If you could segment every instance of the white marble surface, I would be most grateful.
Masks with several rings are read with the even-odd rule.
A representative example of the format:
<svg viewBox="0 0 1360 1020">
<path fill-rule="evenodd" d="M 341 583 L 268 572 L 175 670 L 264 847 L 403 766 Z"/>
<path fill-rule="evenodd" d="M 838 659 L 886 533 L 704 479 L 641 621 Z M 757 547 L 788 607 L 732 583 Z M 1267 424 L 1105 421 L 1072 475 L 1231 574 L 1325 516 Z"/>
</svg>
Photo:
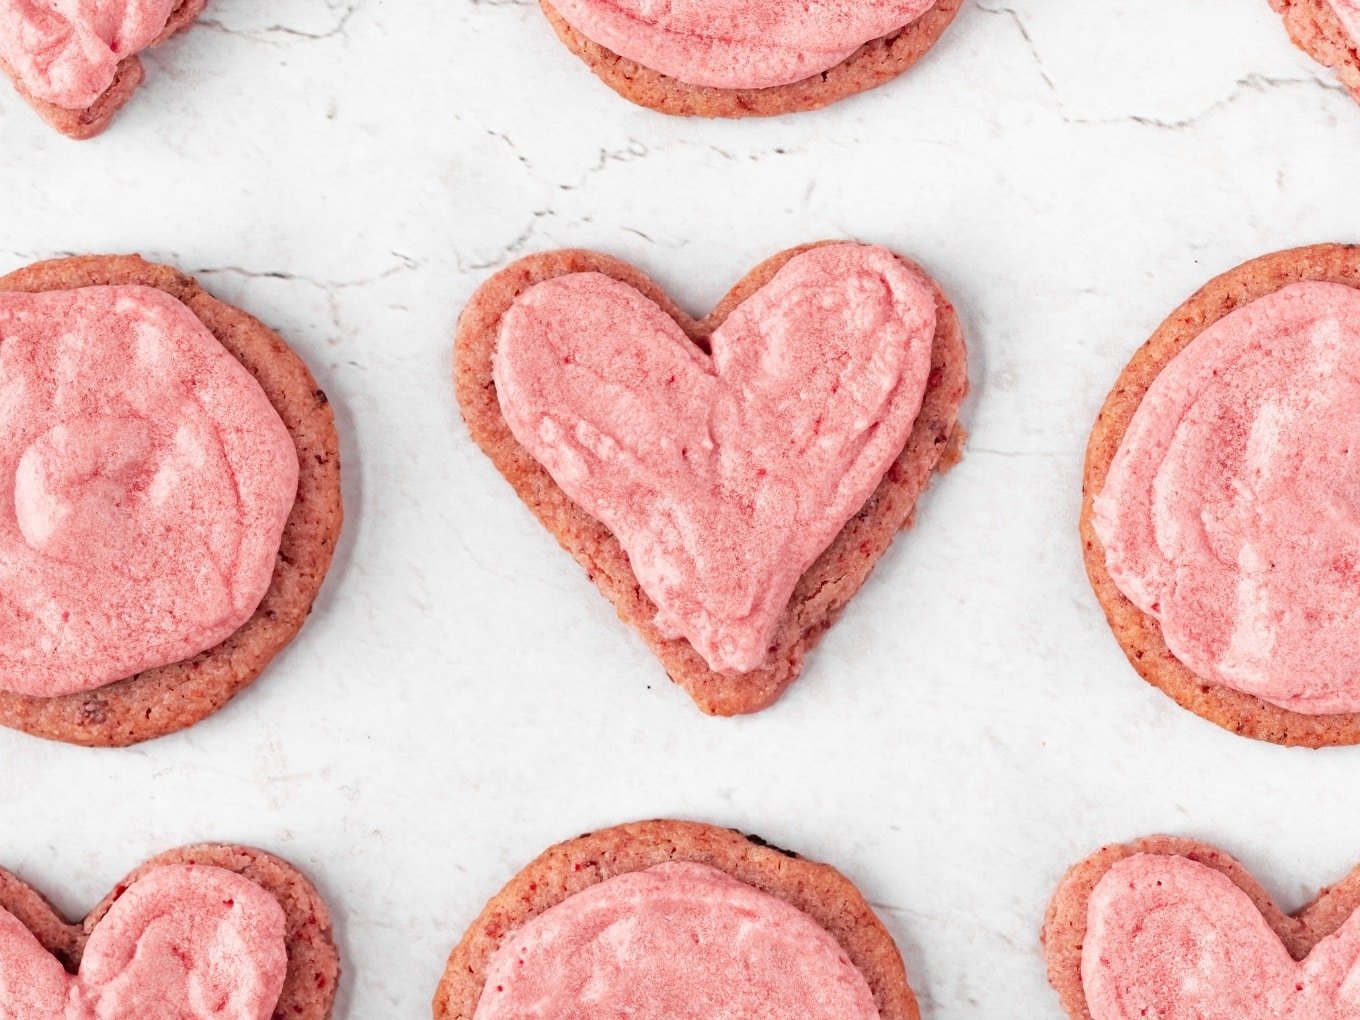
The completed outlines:
<svg viewBox="0 0 1360 1020">
<path fill-rule="evenodd" d="M 134 250 L 175 263 L 273 324 L 307 357 L 339 412 L 349 516 L 337 563 L 309 626 L 264 678 L 229 708 L 188 732 L 128 751 L 90 752 L 0 733 L 0 859 L 79 913 L 144 856 L 191 840 L 241 840 L 284 854 L 312 873 L 334 908 L 346 972 L 337 1018 L 423 1018 L 447 952 L 490 894 L 545 845 L 583 830 L 644 816 L 689 816 L 739 827 L 838 864 L 862 886 L 898 939 L 930 1019 L 1059 1017 L 1036 939 L 1047 898 L 1064 868 L 1101 843 L 1163 830 L 1211 839 L 1243 857 L 1288 905 L 1360 860 L 1353 784 L 1360 751 L 1291 752 L 1234 738 L 1184 712 L 1133 676 L 1109 634 L 1083 576 L 1075 532 L 1081 452 L 1094 411 L 1121 365 L 1164 315 L 1208 277 L 1258 253 L 1311 241 L 1360 239 L 1360 110 L 1290 43 L 1263 0 L 971 0 L 936 52 L 898 83 L 820 113 L 757 124 L 672 121 L 624 104 L 560 47 L 531 0 L 213 0 L 209 21 L 149 58 L 149 84 L 103 139 L 79 145 L 50 134 L 14 96 L 0 96 L 0 270 L 57 253 Z M 451 330 L 463 301 L 492 270 L 522 252 L 589 245 L 635 260 L 699 312 L 759 259 L 797 241 L 845 235 L 886 243 L 923 260 L 956 299 L 973 345 L 972 443 L 966 462 L 929 492 L 917 529 L 893 549 L 782 704 L 760 716 L 730 722 L 701 717 L 516 499 L 464 433 L 449 387 Z"/>
</svg>

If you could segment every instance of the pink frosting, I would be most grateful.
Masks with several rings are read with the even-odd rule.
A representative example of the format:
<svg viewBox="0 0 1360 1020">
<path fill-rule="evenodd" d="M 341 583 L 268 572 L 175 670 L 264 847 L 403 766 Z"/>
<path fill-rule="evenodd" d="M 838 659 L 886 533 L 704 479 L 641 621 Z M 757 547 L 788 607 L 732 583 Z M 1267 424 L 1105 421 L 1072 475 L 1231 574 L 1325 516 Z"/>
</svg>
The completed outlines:
<svg viewBox="0 0 1360 1020">
<path fill-rule="evenodd" d="M 1348 34 L 1356 41 L 1360 41 L 1360 0 L 1328 0 Z"/>
<path fill-rule="evenodd" d="M 26 89 L 36 97 L 65 109 L 89 108 L 114 81 L 118 62 L 147 48 L 162 34 L 179 0 L 0 0 L 0 58 L 13 69 Z"/>
<path fill-rule="evenodd" d="M 269 1020 L 281 994 L 287 969 L 285 914 L 277 901 L 263 889 L 236 873 L 212 867 L 178 865 L 156 868 L 130 886 L 95 927 L 88 940 L 78 975 L 71 976 L 15 916 L 0 908 L 0 1018 L 14 1020 Z"/>
<path fill-rule="evenodd" d="M 809 78 L 839 64 L 866 43 L 892 34 L 921 17 L 937 0 L 554 0 L 554 8 L 585 37 L 646 67 L 694 85 L 732 89 L 776 87 Z"/>
<path fill-rule="evenodd" d="M 36 294 L 0 293 L 0 689 L 47 698 L 89 689 L 189 657 L 220 643 L 250 617 L 268 588 L 286 519 L 295 499 L 298 474 L 296 447 L 259 385 L 183 304 L 159 290 L 142 287 L 96 287 Z"/>
<path fill-rule="evenodd" d="M 1360 1015 L 1360 921 L 1353 915 L 1334 934 L 1319 942 L 1304 962 L 1296 963 L 1246 894 L 1221 873 L 1185 858 L 1161 855 L 1138 855 L 1117 863 L 1098 883 L 1089 901 L 1087 934 L 1082 949 L 1082 983 L 1092 1020 L 1236 1020 L 1270 1017 L 1274 1020 L 1351 1020 Z"/>
<path fill-rule="evenodd" d="M 523 1020 L 528 1017 L 580 1020 L 602 1017 L 771 1020 L 877 1020 L 879 1014 L 866 980 L 831 934 L 792 905 L 703 864 L 665 863 L 644 871 L 615 877 L 568 898 L 507 937 L 488 963 L 486 983 L 473 1020 Z"/>
<path fill-rule="evenodd" d="M 1137 410 L 1095 503 L 1095 527 L 1105 549 L 1111 577 L 1129 599 L 1160 622 L 1169 650 L 1195 673 L 1294 711 L 1315 714 L 1360 711 L 1360 361 L 1360 290 L 1327 282 L 1294 284 L 1237 310 L 1204 331 L 1160 372 Z"/>
<path fill-rule="evenodd" d="M 712 357 L 697 349 L 669 316 L 637 290 L 598 273 L 570 274 L 533 286 L 504 315 L 493 368 L 501 407 L 513 433 L 574 501 L 610 529 L 627 552 L 638 581 L 659 608 L 657 623 L 666 635 L 686 637 L 713 669 L 727 673 L 749 672 L 765 663 L 774 632 L 799 578 L 867 499 L 903 448 L 923 400 L 935 330 L 935 303 L 927 282 L 884 248 L 847 244 L 816 248 L 789 261 L 772 281 L 733 312 L 711 338 Z"/>
</svg>

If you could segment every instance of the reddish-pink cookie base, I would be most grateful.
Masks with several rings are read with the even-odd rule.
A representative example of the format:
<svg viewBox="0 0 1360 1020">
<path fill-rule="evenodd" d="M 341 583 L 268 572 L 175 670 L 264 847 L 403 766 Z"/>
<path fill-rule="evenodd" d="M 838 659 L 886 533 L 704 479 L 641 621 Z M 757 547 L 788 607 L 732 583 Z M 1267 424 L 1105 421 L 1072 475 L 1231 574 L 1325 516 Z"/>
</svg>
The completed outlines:
<svg viewBox="0 0 1360 1020">
<path fill-rule="evenodd" d="M 1335 70 L 1338 78 L 1356 100 L 1360 102 L 1360 43 L 1348 33 L 1336 11 L 1327 0 L 1269 0 L 1270 4 L 1283 18 L 1287 31 L 1297 46 L 1320 63 Z"/>
<path fill-rule="evenodd" d="M 0 692 L 0 724 L 48 738 L 92 746 L 125 746 L 182 729 L 218 710 L 259 676 L 271 659 L 293 639 L 307 617 L 331 561 L 342 518 L 339 472 L 339 443 L 329 402 L 302 362 L 273 331 L 245 313 L 210 297 L 191 277 L 133 256 L 87 256 L 39 263 L 0 278 L 0 289 L 31 292 L 110 284 L 139 284 L 163 290 L 189 307 L 233 356 L 250 370 L 281 417 L 298 450 L 300 474 L 296 501 L 286 525 L 270 588 L 250 620 L 222 644 L 182 662 L 148 671 L 87 693 L 44 699 Z"/>
<path fill-rule="evenodd" d="M 939 0 L 927 13 L 894 35 L 866 44 L 848 59 L 821 74 L 793 84 L 761 89 L 727 89 L 690 85 L 625 58 L 588 39 L 565 21 L 549 0 L 539 2 L 562 42 L 588 65 L 605 84 L 633 103 L 672 115 L 729 118 L 776 115 L 819 109 L 850 96 L 883 85 L 907 71 L 933 47 L 962 7 L 962 0 Z"/>
<path fill-rule="evenodd" d="M 1195 675 L 1168 650 L 1158 622 L 1140 610 L 1120 592 L 1106 568 L 1105 551 L 1094 529 L 1094 494 L 1103 490 L 1110 465 L 1136 410 L 1153 379 L 1198 333 L 1230 312 L 1290 284 L 1312 279 L 1360 287 L 1360 247 L 1328 244 L 1275 253 L 1249 262 L 1211 281 L 1171 315 L 1133 357 L 1116 382 L 1095 422 L 1086 453 L 1080 529 L 1087 573 L 1112 630 L 1136 672 L 1181 705 L 1208 720 L 1245 736 L 1287 745 L 1315 747 L 1360 743 L 1360 713 L 1309 715 L 1293 712 Z"/>
<path fill-rule="evenodd" d="M 791 904 L 833 935 L 869 984 L 882 1020 L 919 1020 L 920 1014 L 900 957 L 891 937 L 855 887 L 835 869 L 769 846 L 756 838 L 705 824 L 674 821 L 651 821 L 615 827 L 574 839 L 549 849 L 514 878 L 488 905 L 454 950 L 434 1000 L 434 1020 L 472 1020 L 483 991 L 488 961 L 504 940 L 522 925 L 574 894 L 611 878 L 676 860 L 708 865 L 742 882 Z"/>
<path fill-rule="evenodd" d="M 957 422 L 958 408 L 968 389 L 964 340 L 956 314 L 936 284 L 937 325 L 930 377 L 923 405 L 908 442 L 872 496 L 801 579 L 776 634 L 768 666 L 733 678 L 711 671 L 686 640 L 666 638 L 655 625 L 657 609 L 641 590 L 623 549 L 605 527 L 574 504 L 512 435 L 499 407 L 492 368 L 500 321 L 518 295 L 539 282 L 569 273 L 597 271 L 632 286 L 667 312 L 699 344 L 730 312 L 771 279 L 788 260 L 811 246 L 803 246 L 782 253 L 753 270 L 705 320 L 695 320 L 681 312 L 656 284 L 626 263 L 586 250 L 551 252 L 522 259 L 496 275 L 476 292 L 461 317 L 455 351 L 455 384 L 460 408 L 474 438 L 528 506 L 612 602 L 621 617 L 642 635 L 674 681 L 682 685 L 702 710 L 715 716 L 755 712 L 773 703 L 801 671 L 804 658 L 858 590 L 898 532 L 911 523 L 917 502 L 934 472 L 952 466 L 960 456 L 963 433 Z"/>
<path fill-rule="evenodd" d="M 1132 843 L 1105 847 L 1071 869 L 1062 880 L 1049 907 L 1042 935 L 1050 981 L 1072 1020 L 1092 1020 L 1082 981 L 1082 948 L 1086 937 L 1088 908 L 1092 891 L 1115 863 L 1138 854 L 1160 854 L 1183 857 L 1222 873 L 1248 896 L 1295 960 L 1302 960 L 1319 941 L 1335 932 L 1360 906 L 1360 867 L 1337 884 L 1324 890 L 1310 903 L 1292 915 L 1283 913 L 1245 867 L 1229 855 L 1209 845 L 1192 840 L 1156 835 Z"/>
<path fill-rule="evenodd" d="M 69 110 L 38 99 L 27 90 L 12 69 L 0 59 L 0 69 L 9 77 L 15 88 L 48 124 L 64 135 L 77 140 L 93 138 L 104 131 L 118 112 L 128 101 L 145 78 L 144 67 L 139 57 L 134 55 L 120 62 L 114 82 L 94 104 L 83 110 Z M 153 44 L 152 48 L 162 44 L 174 35 L 190 27 L 206 6 L 208 0 L 182 0 L 171 15 L 165 30 Z"/>
<path fill-rule="evenodd" d="M 248 878 L 275 898 L 285 913 L 288 966 L 282 993 L 274 1013 L 275 1020 L 326 1020 L 331 1016 L 340 970 L 338 952 L 333 941 L 328 910 L 311 883 L 288 863 L 262 851 L 230 845 L 201 845 L 172 850 L 149 861 L 123 880 L 83 922 L 67 923 L 38 892 L 12 874 L 0 869 L 0 906 L 12 914 L 30 930 L 45 949 L 57 957 L 71 974 L 76 972 L 90 934 L 112 905 L 128 887 L 156 868 L 177 864 L 195 864 L 222 868 Z"/>
</svg>

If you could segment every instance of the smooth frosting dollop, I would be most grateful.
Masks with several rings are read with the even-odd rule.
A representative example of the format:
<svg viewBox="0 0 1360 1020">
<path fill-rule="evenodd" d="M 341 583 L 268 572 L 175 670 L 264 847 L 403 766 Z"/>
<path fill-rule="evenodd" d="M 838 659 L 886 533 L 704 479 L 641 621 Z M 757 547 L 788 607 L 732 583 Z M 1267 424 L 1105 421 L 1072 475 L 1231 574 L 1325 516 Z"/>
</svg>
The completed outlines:
<svg viewBox="0 0 1360 1020">
<path fill-rule="evenodd" d="M 1295 962 L 1249 897 L 1223 874 L 1181 856 L 1137 855 L 1116 863 L 1091 892 L 1081 960 L 1082 985 L 1093 1020 L 1266 1020 L 1351 1020 L 1360 1015 L 1360 923 L 1353 914 L 1335 933 L 1319 942 L 1303 962 Z"/>
<path fill-rule="evenodd" d="M 528 1017 L 560 1018 L 627 1017 L 637 1020 L 789 1020 L 877 1020 L 879 1013 L 867 981 L 830 933 L 792 905 L 703 864 L 673 862 L 606 880 L 564 900 L 508 936 L 489 960 L 485 986 L 473 1020 L 523 1020 Z"/>
<path fill-rule="evenodd" d="M 118 63 L 150 46 L 163 32 L 179 0 L 0 0 L 0 56 L 14 71 L 27 90 L 37 98 L 67 109 L 89 108 L 114 82 Z"/>
<path fill-rule="evenodd" d="M 714 670 L 735 675 L 761 667 L 797 581 L 870 496 L 903 448 L 919 413 L 929 372 L 936 322 L 935 297 L 923 277 L 883 248 L 845 243 L 817 248 L 791 259 L 768 284 L 735 309 L 711 338 L 712 356 L 697 348 L 669 315 L 633 288 L 599 273 L 570 274 L 538 284 L 521 295 L 502 319 L 493 370 L 502 412 L 513 433 L 573 501 L 608 527 L 628 554 L 633 571 L 658 610 L 657 623 L 665 635 L 686 638 Z"/>
<path fill-rule="evenodd" d="M 1169 650 L 1196 674 L 1297 712 L 1315 714 L 1360 711 L 1360 330 L 1360 289 L 1312 281 L 1289 286 L 1235 310 L 1202 332 L 1158 374 L 1134 415 L 1096 502 L 1094 521 L 1114 583 L 1139 608 L 1159 620 Z"/>
<path fill-rule="evenodd" d="M 800 81 L 826 71 L 848 58 L 863 44 L 892 34 L 920 18 L 937 0 L 553 0 L 553 5 L 571 26 L 594 42 L 641 65 L 693 85 L 732 89 L 768 88 Z"/>
<path fill-rule="evenodd" d="M 270 1020 L 282 991 L 287 970 L 286 917 L 275 898 L 247 878 L 223 869 L 193 865 L 170 865 L 149 871 L 118 898 L 90 934 L 77 975 L 70 975 L 14 915 L 0 908 L 0 1017 L 14 1020 Z"/>
<path fill-rule="evenodd" d="M 1360 0 L 1327 0 L 1348 34 L 1355 41 L 1360 42 Z"/>
<path fill-rule="evenodd" d="M 45 698 L 83 691 L 192 656 L 225 640 L 250 617 L 267 591 L 298 481 L 297 448 L 260 386 L 185 305 L 157 289 L 113 286 L 31 294 L 0 292 L 0 689 Z"/>
</svg>

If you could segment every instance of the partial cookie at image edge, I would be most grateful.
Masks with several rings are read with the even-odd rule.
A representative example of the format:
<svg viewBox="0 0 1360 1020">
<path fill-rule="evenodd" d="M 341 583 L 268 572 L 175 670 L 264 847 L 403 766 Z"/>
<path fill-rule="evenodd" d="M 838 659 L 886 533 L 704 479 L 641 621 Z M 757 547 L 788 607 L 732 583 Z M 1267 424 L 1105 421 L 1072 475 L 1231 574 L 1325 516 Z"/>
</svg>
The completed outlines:
<svg viewBox="0 0 1360 1020">
<path fill-rule="evenodd" d="M 1239 735 L 1290 746 L 1320 747 L 1360 743 L 1360 713 L 1310 715 L 1294 712 L 1195 675 L 1168 650 L 1158 621 L 1144 613 L 1118 589 L 1106 566 L 1105 552 L 1094 526 L 1094 495 L 1103 489 L 1111 464 L 1139 404 L 1159 372 L 1203 330 L 1236 309 L 1292 283 L 1307 281 L 1334 282 L 1360 288 L 1360 245 L 1323 244 L 1275 253 L 1250 261 L 1212 280 L 1170 315 L 1126 365 L 1099 412 L 1088 443 L 1083 478 L 1080 532 L 1087 575 L 1115 636 L 1132 666 L 1144 679 L 1199 716 Z"/>
<path fill-rule="evenodd" d="M 1269 0 L 1273 9 L 1280 14 L 1290 37 L 1298 47 L 1319 63 L 1334 70 L 1341 83 L 1356 101 L 1360 103 L 1360 44 L 1351 38 L 1335 11 L 1326 0 Z"/>
<path fill-rule="evenodd" d="M 38 698 L 0 691 L 0 724 L 45 738 L 89 746 L 126 746 L 180 730 L 210 716 L 258 678 L 275 655 L 294 639 L 310 611 L 329 567 L 342 522 L 338 436 L 329 402 L 303 362 L 276 333 L 248 314 L 213 298 L 188 275 L 134 256 L 84 256 L 37 263 L 0 278 L 0 290 L 35 292 L 114 284 L 138 284 L 158 288 L 185 304 L 259 383 L 293 439 L 299 458 L 298 492 L 284 532 L 269 590 L 251 618 L 225 642 L 189 659 L 145 672 L 91 691 L 54 698 Z"/>
<path fill-rule="evenodd" d="M 623 825 L 588 834 L 552 847 L 523 869 L 491 900 L 452 953 L 434 1000 L 434 1020 L 472 1020 L 482 991 L 487 963 L 502 941 L 521 926 L 576 893 L 613 877 L 675 860 L 705 864 L 796 907 L 832 934 L 868 982 L 883 1020 L 919 1020 L 920 1012 L 894 940 L 854 885 L 831 865 L 812 862 L 754 837 L 703 823 L 658 820 Z"/>
<path fill-rule="evenodd" d="M 728 89 L 691 85 L 623 57 L 590 40 L 567 23 L 549 0 L 540 0 L 540 5 L 561 41 L 589 67 L 599 79 L 630 102 L 670 115 L 715 118 L 764 117 L 820 109 L 851 96 L 883 85 L 909 70 L 935 45 L 961 9 L 963 0 L 939 0 L 929 11 L 893 35 L 867 43 L 839 65 L 804 81 L 763 89 Z"/>
</svg>

